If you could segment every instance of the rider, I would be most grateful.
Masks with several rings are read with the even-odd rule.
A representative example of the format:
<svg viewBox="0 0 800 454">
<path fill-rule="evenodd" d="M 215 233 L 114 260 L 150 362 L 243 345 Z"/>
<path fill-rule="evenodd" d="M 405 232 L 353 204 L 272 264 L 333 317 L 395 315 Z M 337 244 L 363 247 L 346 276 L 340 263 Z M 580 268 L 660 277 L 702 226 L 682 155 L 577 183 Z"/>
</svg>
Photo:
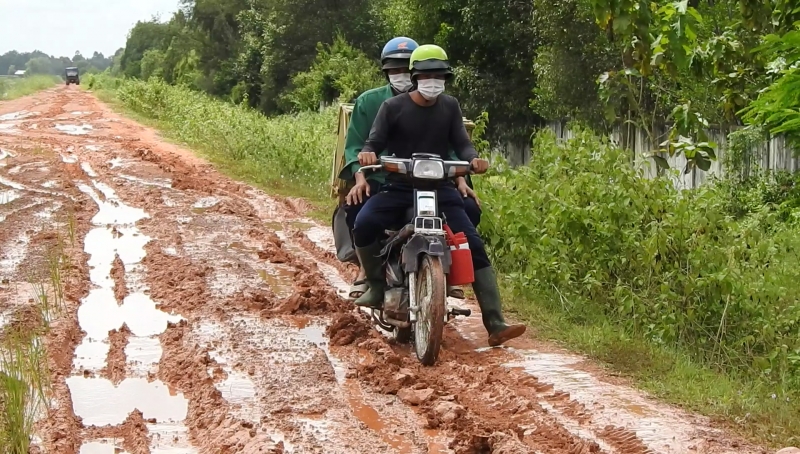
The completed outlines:
<svg viewBox="0 0 800 454">
<path fill-rule="evenodd" d="M 387 42 L 381 54 L 381 66 L 389 84 L 365 92 L 356 99 L 347 132 L 345 146 L 345 164 L 339 175 L 340 180 L 352 181 L 358 168 L 358 155 L 368 136 L 377 112 L 384 101 L 409 90 L 412 86 L 408 61 L 411 53 L 419 46 L 414 40 L 406 37 L 396 37 Z M 374 172 L 367 177 L 364 185 L 355 184 L 347 196 L 347 204 L 344 208 L 349 229 L 352 233 L 357 215 L 370 195 L 378 193 L 380 186 L 385 181 L 385 172 Z M 481 212 L 478 200 L 468 179 L 459 178 L 456 185 L 464 198 L 465 209 L 470 220 L 475 227 L 480 223 Z M 359 298 L 367 289 L 364 269 L 361 265 L 358 276 L 349 291 L 350 298 Z M 448 287 L 448 295 L 457 298 L 464 298 L 463 290 L 456 287 Z"/>
<path fill-rule="evenodd" d="M 444 159 L 449 159 L 447 149 L 454 149 L 459 159 L 470 162 L 475 173 L 485 173 L 489 163 L 479 157 L 466 132 L 459 103 L 455 98 L 444 94 L 445 81 L 453 76 L 445 51 L 436 45 L 424 45 L 418 47 L 410 56 L 411 80 L 416 89 L 391 98 L 381 105 L 367 140 L 358 156 L 360 165 L 371 165 L 378 162 L 377 156 L 386 151 L 400 158 L 410 158 L 414 152 L 437 153 Z M 412 188 L 397 175 L 389 174 L 381 191 L 370 198 L 355 220 L 354 237 L 357 255 L 366 272 L 369 289 L 356 301 L 356 305 L 364 307 L 380 307 L 383 301 L 384 285 L 379 234 L 397 223 L 409 207 L 413 206 Z M 477 231 L 468 218 L 464 209 L 464 200 L 453 185 L 448 183 L 439 188 L 438 195 L 440 208 L 453 232 L 465 232 L 473 258 L 474 276 L 473 289 L 481 309 L 484 325 L 489 335 L 489 346 L 496 346 L 523 334 L 527 328 L 523 325 L 506 325 L 501 312 L 501 301 L 495 274 Z M 359 186 L 368 185 L 360 171 L 356 176 Z"/>
</svg>

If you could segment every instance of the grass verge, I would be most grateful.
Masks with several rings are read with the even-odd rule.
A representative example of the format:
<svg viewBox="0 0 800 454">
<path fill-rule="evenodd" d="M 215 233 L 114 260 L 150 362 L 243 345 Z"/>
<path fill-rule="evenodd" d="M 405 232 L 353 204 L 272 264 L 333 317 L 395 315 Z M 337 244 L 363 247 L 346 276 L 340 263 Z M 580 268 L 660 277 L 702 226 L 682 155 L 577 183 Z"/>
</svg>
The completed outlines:
<svg viewBox="0 0 800 454">
<path fill-rule="evenodd" d="M 99 99 L 117 111 L 161 132 L 166 139 L 181 146 L 188 146 L 228 176 L 280 196 L 302 198 L 312 206 L 308 216 L 318 221 L 328 223 L 335 203 L 327 194 L 328 168 L 335 148 L 335 112 L 331 109 L 322 114 L 310 113 L 266 119 L 258 113 L 227 104 L 189 90 L 140 82 L 120 82 L 97 76 L 86 84 L 86 89 L 92 89 Z"/>
<path fill-rule="evenodd" d="M 18 98 L 29 95 L 53 86 L 60 82 L 57 77 L 48 75 L 33 75 L 28 77 L 13 79 L 0 79 L 0 101 L 12 100 Z"/>
<path fill-rule="evenodd" d="M 773 447 L 791 446 L 800 444 L 797 428 L 800 421 L 798 406 L 800 395 L 758 379 L 717 369 L 697 361 L 689 351 L 655 344 L 622 328 L 600 313 L 583 312 L 579 315 L 570 310 L 576 306 L 591 307 L 590 304 L 564 300 L 562 294 L 531 294 L 530 289 L 522 289 L 507 278 L 502 285 L 506 312 L 528 324 L 535 337 L 553 341 L 571 351 L 576 351 L 602 364 L 609 373 L 623 377 L 639 388 L 664 401 L 709 417 L 717 423 L 755 442 Z"/>
</svg>

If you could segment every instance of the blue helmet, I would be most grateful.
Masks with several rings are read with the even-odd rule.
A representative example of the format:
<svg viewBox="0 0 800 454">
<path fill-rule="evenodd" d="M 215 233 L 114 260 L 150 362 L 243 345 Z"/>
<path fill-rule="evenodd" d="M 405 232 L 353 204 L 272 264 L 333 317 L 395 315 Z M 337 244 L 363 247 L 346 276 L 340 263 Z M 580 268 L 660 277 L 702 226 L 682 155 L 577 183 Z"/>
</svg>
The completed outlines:
<svg viewBox="0 0 800 454">
<path fill-rule="evenodd" d="M 417 42 L 410 38 L 404 37 L 396 37 L 387 42 L 382 51 L 381 56 L 381 64 L 383 70 L 399 68 L 409 68 L 408 61 L 412 52 L 418 47 Z"/>
</svg>

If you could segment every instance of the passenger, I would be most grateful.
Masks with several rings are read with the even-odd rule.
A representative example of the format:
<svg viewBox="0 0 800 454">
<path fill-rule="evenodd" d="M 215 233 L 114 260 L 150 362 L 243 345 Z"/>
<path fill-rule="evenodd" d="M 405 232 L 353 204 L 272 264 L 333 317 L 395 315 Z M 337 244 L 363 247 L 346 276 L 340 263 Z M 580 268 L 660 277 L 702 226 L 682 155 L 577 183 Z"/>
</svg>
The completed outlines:
<svg viewBox="0 0 800 454">
<path fill-rule="evenodd" d="M 460 105 L 454 97 L 443 94 L 446 80 L 453 76 L 445 51 L 436 45 L 424 45 L 417 48 L 410 56 L 411 80 L 415 89 L 384 101 L 379 110 L 367 140 L 358 156 L 360 167 L 378 163 L 378 156 L 385 152 L 400 158 L 411 158 L 414 152 L 438 153 L 444 159 L 449 159 L 448 150 L 452 148 L 461 160 L 470 162 L 475 173 L 484 173 L 488 168 L 488 161 L 480 159 L 464 127 Z M 384 274 L 382 268 L 380 234 L 399 222 L 408 208 L 413 206 L 413 188 L 398 175 L 388 174 L 380 193 L 373 193 L 358 214 L 355 222 L 354 237 L 357 255 L 365 271 L 368 289 L 356 302 L 359 307 L 382 307 L 384 295 Z M 475 279 L 473 289 L 480 306 L 484 325 L 489 335 L 488 344 L 495 347 L 526 332 L 525 324 L 509 325 L 505 323 L 501 310 L 501 301 L 495 274 L 478 233 L 465 212 L 464 199 L 452 183 L 444 183 L 438 189 L 439 206 L 453 232 L 465 232 L 472 255 Z M 356 174 L 356 188 L 366 189 L 369 185 L 361 172 Z"/>
<path fill-rule="evenodd" d="M 408 62 L 411 54 L 419 45 L 413 40 L 405 37 L 396 37 L 385 44 L 381 56 L 381 65 L 389 84 L 363 93 L 355 101 L 347 132 L 345 146 L 345 165 L 338 178 L 348 181 L 353 181 L 355 172 L 358 168 L 358 155 L 368 136 L 378 110 L 384 101 L 408 90 L 412 85 Z M 347 196 L 347 205 L 344 207 L 348 229 L 352 232 L 357 215 L 370 196 L 377 193 L 385 178 L 385 174 L 376 172 L 369 175 L 363 185 L 355 185 Z M 465 209 L 475 228 L 479 224 L 481 216 L 480 202 L 473 190 L 469 179 L 459 178 L 458 188 L 464 198 Z M 354 299 L 358 298 L 367 290 L 364 268 L 360 265 L 359 274 L 349 291 L 349 298 Z M 448 296 L 464 299 L 463 290 L 457 287 L 448 287 Z"/>
</svg>

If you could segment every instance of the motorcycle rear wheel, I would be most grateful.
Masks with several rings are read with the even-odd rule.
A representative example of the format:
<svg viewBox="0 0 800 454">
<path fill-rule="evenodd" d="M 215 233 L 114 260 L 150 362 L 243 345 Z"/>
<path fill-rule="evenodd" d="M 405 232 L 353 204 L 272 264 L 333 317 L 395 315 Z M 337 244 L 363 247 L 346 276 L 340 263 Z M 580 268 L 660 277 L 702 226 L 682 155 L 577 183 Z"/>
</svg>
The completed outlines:
<svg viewBox="0 0 800 454">
<path fill-rule="evenodd" d="M 424 255 L 421 261 L 416 281 L 416 304 L 419 309 L 414 327 L 415 352 L 422 365 L 431 366 L 435 363 L 438 356 L 443 336 L 444 318 L 446 307 L 446 279 L 441 260 L 437 257 Z"/>
</svg>

